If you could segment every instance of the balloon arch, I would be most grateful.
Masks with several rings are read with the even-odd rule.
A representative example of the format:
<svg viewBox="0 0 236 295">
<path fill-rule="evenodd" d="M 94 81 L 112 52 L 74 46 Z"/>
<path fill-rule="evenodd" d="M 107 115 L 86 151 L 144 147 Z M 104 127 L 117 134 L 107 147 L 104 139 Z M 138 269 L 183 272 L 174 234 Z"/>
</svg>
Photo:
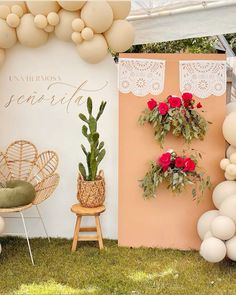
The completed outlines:
<svg viewBox="0 0 236 295">
<path fill-rule="evenodd" d="M 6 56 L 6 50 L 15 45 L 17 41 L 24 46 L 35 48 L 44 45 L 48 40 L 50 33 L 54 32 L 57 38 L 66 42 L 73 41 L 77 48 L 79 56 L 88 63 L 97 63 L 103 60 L 106 56 L 108 52 L 108 48 L 115 53 L 127 51 L 134 42 L 134 27 L 125 19 L 129 14 L 131 7 L 131 1 L 103 1 L 0 1 L 0 67 L 3 63 Z"/>
</svg>

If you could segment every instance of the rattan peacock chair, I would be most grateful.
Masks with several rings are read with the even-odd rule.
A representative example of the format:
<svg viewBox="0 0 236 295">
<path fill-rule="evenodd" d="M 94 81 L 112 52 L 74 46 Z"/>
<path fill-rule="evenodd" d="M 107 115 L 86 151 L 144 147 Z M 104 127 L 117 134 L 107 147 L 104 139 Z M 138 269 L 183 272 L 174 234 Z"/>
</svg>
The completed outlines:
<svg viewBox="0 0 236 295">
<path fill-rule="evenodd" d="M 32 218 L 23 216 L 23 211 L 33 206 L 35 206 L 37 210 L 38 216 L 33 218 L 39 218 L 41 221 L 45 232 L 49 241 L 50 241 L 46 228 L 39 210 L 38 205 L 48 198 L 55 190 L 59 182 L 59 175 L 55 172 L 58 165 L 58 157 L 56 153 L 52 151 L 46 151 L 39 154 L 34 144 L 28 141 L 22 140 L 18 140 L 9 145 L 5 153 L 0 152 L 0 184 L 10 180 L 23 180 L 31 183 L 34 187 L 36 192 L 36 196 L 33 202 L 25 206 L 12 208 L 0 208 L 0 213 L 19 213 L 23 223 L 24 231 L 27 242 L 32 263 L 34 266 L 34 260 L 32 254 L 29 238 L 25 221 L 26 218 Z M 8 216 L 5 218 L 12 218 Z"/>
</svg>

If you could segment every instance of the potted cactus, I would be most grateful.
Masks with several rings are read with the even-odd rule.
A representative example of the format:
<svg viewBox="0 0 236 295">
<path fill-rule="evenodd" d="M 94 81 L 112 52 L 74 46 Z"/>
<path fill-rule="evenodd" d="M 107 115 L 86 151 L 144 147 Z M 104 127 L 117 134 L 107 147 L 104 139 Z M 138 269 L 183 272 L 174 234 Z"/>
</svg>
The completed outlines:
<svg viewBox="0 0 236 295">
<path fill-rule="evenodd" d="M 82 163 L 79 163 L 78 191 L 77 197 L 82 206 L 91 208 L 100 206 L 104 203 L 105 197 L 105 183 L 104 179 L 103 170 L 98 172 L 98 168 L 105 155 L 104 143 L 102 140 L 100 143 L 100 136 L 97 131 L 97 127 L 98 121 L 103 113 L 107 102 L 101 102 L 98 113 L 95 117 L 93 114 L 93 106 L 92 99 L 89 97 L 87 100 L 88 117 L 81 113 L 79 114 L 79 118 L 85 123 L 82 127 L 82 133 L 88 141 L 89 145 L 89 150 L 86 150 L 85 146 L 81 145 L 82 150 L 86 157 L 87 170 Z"/>
</svg>

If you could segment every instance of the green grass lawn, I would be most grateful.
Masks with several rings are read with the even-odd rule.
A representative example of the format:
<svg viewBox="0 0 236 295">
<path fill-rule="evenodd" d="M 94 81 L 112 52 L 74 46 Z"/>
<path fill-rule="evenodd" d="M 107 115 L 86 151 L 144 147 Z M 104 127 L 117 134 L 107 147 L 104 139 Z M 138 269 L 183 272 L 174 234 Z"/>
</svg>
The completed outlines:
<svg viewBox="0 0 236 295">
<path fill-rule="evenodd" d="M 219 264 L 210 264 L 206 262 L 194 251 L 183 251 L 140 248 L 141 249 L 119 248 L 116 242 L 105 240 L 105 247 L 104 251 L 99 251 L 95 243 L 82 243 L 77 252 L 70 254 L 71 241 L 64 239 L 52 239 L 51 244 L 45 239 L 35 239 L 31 240 L 32 249 L 36 265 L 32 267 L 28 254 L 26 241 L 19 238 L 1 238 L 3 251 L 0 257 L 0 295 L 60 295 L 83 294 L 100 295 L 118 294 L 127 295 L 166 294 L 170 295 L 217 294 L 236 294 L 236 264 L 227 260 Z"/>
</svg>

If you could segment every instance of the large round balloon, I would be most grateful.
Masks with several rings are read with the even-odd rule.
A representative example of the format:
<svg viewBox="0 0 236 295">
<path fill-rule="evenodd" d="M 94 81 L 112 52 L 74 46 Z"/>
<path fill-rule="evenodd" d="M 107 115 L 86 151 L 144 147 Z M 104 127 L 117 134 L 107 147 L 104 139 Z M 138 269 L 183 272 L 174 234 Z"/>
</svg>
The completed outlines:
<svg viewBox="0 0 236 295">
<path fill-rule="evenodd" d="M 224 181 L 220 183 L 214 188 L 212 198 L 214 204 L 218 210 L 220 206 L 223 201 L 230 196 L 234 194 L 236 194 L 236 182 L 234 181 Z"/>
<path fill-rule="evenodd" d="M 70 12 L 62 9 L 59 13 L 60 20 L 59 24 L 55 27 L 55 34 L 59 39 L 67 42 L 71 41 L 71 37 L 73 32 L 72 25 L 72 21 L 77 18 L 79 18 L 79 13 L 77 12 Z"/>
<path fill-rule="evenodd" d="M 234 261 L 236 261 L 236 236 L 234 236 L 234 237 L 227 241 L 226 244 L 226 249 L 228 258 L 229 258 Z"/>
<path fill-rule="evenodd" d="M 0 216 L 0 234 L 4 231 L 5 225 L 5 223 L 3 217 Z"/>
<path fill-rule="evenodd" d="M 115 20 L 109 30 L 104 33 L 104 35 L 107 41 L 109 47 L 115 52 L 124 52 L 129 49 L 132 45 L 134 41 L 134 29 L 133 27 L 128 21 L 124 20 Z"/>
<path fill-rule="evenodd" d="M 59 5 L 66 10 L 71 11 L 76 11 L 82 8 L 83 6 L 86 2 L 87 1 L 58 1 Z"/>
<path fill-rule="evenodd" d="M 202 243 L 200 247 L 200 254 L 203 258 L 209 262 L 214 263 L 220 262 L 221 261 L 225 258 L 226 252 L 226 247 L 224 242 L 214 237 L 210 237 L 210 238 L 205 239 Z"/>
<path fill-rule="evenodd" d="M 229 159 L 231 155 L 231 154 L 236 153 L 236 148 L 234 146 L 230 145 L 227 149 L 226 154 L 227 158 Z"/>
<path fill-rule="evenodd" d="M 236 134 L 235 130 L 236 122 L 236 111 L 234 111 L 232 112 L 226 116 L 225 121 L 224 119 L 222 130 L 223 128 L 223 134 L 226 141 L 230 144 L 234 146 L 236 146 Z"/>
<path fill-rule="evenodd" d="M 210 227 L 212 232 L 213 236 L 222 240 L 227 240 L 233 237 L 235 233 L 235 229 L 236 230 L 234 221 L 230 218 L 226 216 L 217 216 L 212 222 Z"/>
<path fill-rule="evenodd" d="M 129 14 L 131 7 L 131 1 L 108 1 L 108 2 L 112 9 L 114 18 L 115 20 L 118 19 L 125 19 Z"/>
<path fill-rule="evenodd" d="M 228 217 L 232 219 L 236 222 L 236 194 L 228 197 L 223 201 L 219 209 L 220 214 Z"/>
<path fill-rule="evenodd" d="M 29 10 L 33 15 L 42 14 L 46 16 L 51 12 L 58 12 L 60 8 L 60 7 L 56 1 L 26 1 L 27 6 Z"/>
<path fill-rule="evenodd" d="M 17 41 L 16 33 L 14 28 L 9 27 L 5 20 L 1 19 L 0 20 L 0 48 L 2 48 L 7 49 L 12 47 Z"/>
<path fill-rule="evenodd" d="M 77 46 L 80 57 L 87 62 L 90 63 L 94 64 L 99 62 L 103 60 L 106 56 L 108 52 L 108 49 L 106 41 L 102 34 L 95 34 L 92 40 L 88 41 L 84 41 L 80 44 Z"/>
<path fill-rule="evenodd" d="M 38 47 L 46 43 L 48 39 L 48 33 L 42 30 L 37 28 L 34 23 L 34 16 L 31 14 L 26 14 L 21 18 L 21 22 L 17 30 L 17 36 L 20 43 L 25 46 L 30 47 Z"/>
<path fill-rule="evenodd" d="M 2 66 L 5 60 L 5 56 L 6 58 L 5 54 L 5 50 L 0 48 L 0 68 Z"/>
<path fill-rule="evenodd" d="M 205 235 L 209 230 L 210 232 L 210 227 L 213 220 L 219 215 L 219 211 L 217 210 L 210 210 L 201 215 L 201 216 L 198 221 L 197 226 L 197 230 L 199 237 L 203 240 Z"/>
<path fill-rule="evenodd" d="M 109 4 L 105 1 L 88 1 L 83 7 L 81 11 L 81 17 L 85 23 L 87 27 L 89 27 L 96 33 L 102 33 L 109 29 L 109 28 L 112 24 L 113 18 L 113 13 L 111 8 Z"/>
</svg>

